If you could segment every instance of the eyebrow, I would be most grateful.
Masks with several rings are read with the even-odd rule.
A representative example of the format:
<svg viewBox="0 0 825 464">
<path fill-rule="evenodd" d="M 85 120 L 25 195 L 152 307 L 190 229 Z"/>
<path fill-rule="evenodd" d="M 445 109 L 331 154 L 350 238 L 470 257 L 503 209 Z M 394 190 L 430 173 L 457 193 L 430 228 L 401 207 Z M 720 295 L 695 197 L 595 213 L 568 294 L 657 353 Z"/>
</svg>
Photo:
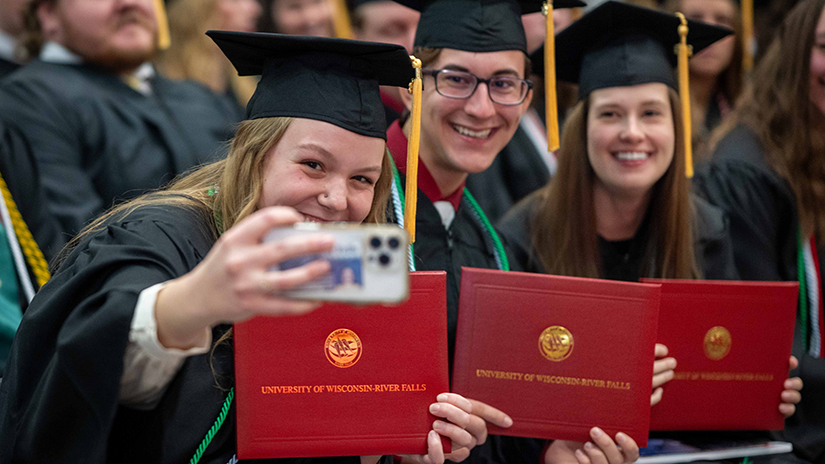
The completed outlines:
<svg viewBox="0 0 825 464">
<path fill-rule="evenodd" d="M 517 77 L 519 76 L 518 72 L 514 69 L 510 68 L 505 68 L 493 72 L 492 74 L 493 76 L 506 75 L 512 75 Z M 470 71 L 466 68 L 458 65 L 452 64 L 447 64 L 441 69 L 450 70 L 470 73 Z"/>
</svg>

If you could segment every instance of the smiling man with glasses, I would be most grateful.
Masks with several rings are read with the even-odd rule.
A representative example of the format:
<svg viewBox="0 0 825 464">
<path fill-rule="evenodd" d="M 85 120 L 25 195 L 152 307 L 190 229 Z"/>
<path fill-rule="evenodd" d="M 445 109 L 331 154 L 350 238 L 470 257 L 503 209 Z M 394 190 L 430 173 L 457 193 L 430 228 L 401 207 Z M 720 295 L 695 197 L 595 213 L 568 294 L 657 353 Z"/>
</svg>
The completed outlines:
<svg viewBox="0 0 825 464">
<path fill-rule="evenodd" d="M 507 253 L 485 214 L 464 186 L 468 175 L 486 170 L 512 138 L 532 97 L 532 83 L 526 80 L 530 67 L 521 15 L 541 10 L 541 1 L 526 0 L 396 0 L 421 12 L 412 53 L 423 62 L 423 85 L 418 181 L 419 188 L 413 261 L 417 270 L 447 270 L 447 307 L 449 358 L 452 368 L 457 320 L 461 266 L 509 270 Z M 509 437 L 487 437 L 487 422 L 508 428 L 513 422 L 505 413 L 474 400 L 470 424 L 466 428 L 482 446 L 475 447 L 469 459 L 473 463 L 516 462 L 540 462 L 543 442 Z M 403 119 L 394 123 L 388 130 L 387 144 L 400 173 L 397 179 L 401 186 L 405 184 L 407 141 L 412 122 Z M 554 8 L 563 8 L 582 5 L 574 0 L 554 0 Z M 406 107 L 412 108 L 411 95 L 402 91 Z M 402 211 L 397 208 L 388 208 L 391 221 L 399 222 L 392 211 Z M 452 459 L 460 461 L 462 450 L 458 449 Z"/>
</svg>

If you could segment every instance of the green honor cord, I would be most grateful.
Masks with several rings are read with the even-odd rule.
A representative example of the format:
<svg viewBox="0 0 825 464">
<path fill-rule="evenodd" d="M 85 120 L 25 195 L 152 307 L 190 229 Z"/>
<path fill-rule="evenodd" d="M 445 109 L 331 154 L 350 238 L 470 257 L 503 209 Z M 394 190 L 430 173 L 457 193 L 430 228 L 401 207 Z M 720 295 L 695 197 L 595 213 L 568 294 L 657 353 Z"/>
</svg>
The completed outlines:
<svg viewBox="0 0 825 464">
<path fill-rule="evenodd" d="M 492 249 L 499 270 L 508 271 L 510 270 L 509 262 L 501 240 L 488 218 L 468 189 L 464 188 L 463 194 L 463 198 L 467 200 L 473 212 L 474 217 L 485 233 L 488 244 Z M 394 162 L 392 162 L 393 178 L 392 198 L 394 214 L 399 225 L 403 228 L 403 214 L 405 201 L 399 172 Z M 410 270 L 414 272 L 415 266 L 412 257 L 413 244 L 410 244 Z"/>
<path fill-rule="evenodd" d="M 214 437 L 222 426 L 227 416 L 234 397 L 234 386 L 229 392 L 225 400 L 220 413 L 216 419 L 215 422 L 206 435 L 197 449 L 194 455 L 190 460 L 190 464 L 197 464 Z"/>
</svg>

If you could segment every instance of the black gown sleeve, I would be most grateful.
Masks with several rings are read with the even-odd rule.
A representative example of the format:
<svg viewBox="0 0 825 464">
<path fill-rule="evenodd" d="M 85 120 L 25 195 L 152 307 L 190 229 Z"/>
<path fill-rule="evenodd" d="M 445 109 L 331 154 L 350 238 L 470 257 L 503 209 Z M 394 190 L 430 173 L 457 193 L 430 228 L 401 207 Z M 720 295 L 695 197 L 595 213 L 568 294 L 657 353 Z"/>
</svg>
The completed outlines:
<svg viewBox="0 0 825 464">
<path fill-rule="evenodd" d="M 779 280 L 796 280 L 796 232 L 798 225 L 794 196 L 790 186 L 765 164 L 761 149 L 752 139 L 735 135 L 724 139 L 717 148 L 713 162 L 699 169 L 694 179 L 694 186 L 697 192 L 713 205 L 723 209 L 729 218 L 735 263 L 741 278 L 748 280 L 774 281 Z"/>
<path fill-rule="evenodd" d="M 9 123 L 18 128 L 31 148 L 37 161 L 51 212 L 59 219 L 62 230 L 77 233 L 84 225 L 87 220 L 101 214 L 107 205 L 97 192 L 94 182 L 85 169 L 89 159 L 83 154 L 94 151 L 79 136 L 86 131 L 100 130 L 89 120 L 84 122 L 78 114 L 90 108 L 66 108 L 63 99 L 52 97 L 45 89 L 18 79 L 13 82 L 6 82 L 0 95 L 0 108 L 11 119 Z"/>
<path fill-rule="evenodd" d="M 18 462 L 41 463 L 76 462 L 107 463 L 107 440 L 116 418 L 120 380 L 131 321 L 139 293 L 150 286 L 179 276 L 191 269 L 202 259 L 203 252 L 191 244 L 198 241 L 197 227 L 182 230 L 172 223 L 153 220 L 148 216 L 109 226 L 85 241 L 73 252 L 60 270 L 35 298 L 25 314 L 11 351 L 5 377 L 0 386 L 0 433 L 4 445 L 0 448 L 0 462 Z"/>
<path fill-rule="evenodd" d="M 544 268 L 534 251 L 531 243 L 530 226 L 540 198 L 539 193 L 534 193 L 515 205 L 499 220 L 496 226 L 508 247 L 512 268 L 528 272 L 545 273 Z"/>
<path fill-rule="evenodd" d="M 41 185 L 39 173 L 29 145 L 17 131 L 5 126 L 0 122 L 0 171 L 19 210 L 25 222 L 47 261 L 54 257 L 64 244 L 65 239 L 61 232 L 56 218 L 49 212 L 44 192 Z"/>
</svg>

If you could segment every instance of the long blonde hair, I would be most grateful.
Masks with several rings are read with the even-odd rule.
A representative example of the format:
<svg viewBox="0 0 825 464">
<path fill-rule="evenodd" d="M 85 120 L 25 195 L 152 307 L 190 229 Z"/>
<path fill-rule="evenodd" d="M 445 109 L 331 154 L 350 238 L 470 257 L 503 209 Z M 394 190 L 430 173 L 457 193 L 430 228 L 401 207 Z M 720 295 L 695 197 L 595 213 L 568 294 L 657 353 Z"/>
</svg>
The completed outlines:
<svg viewBox="0 0 825 464">
<path fill-rule="evenodd" d="M 599 252 L 593 192 L 595 173 L 589 161 L 587 151 L 587 124 L 589 108 L 589 98 L 576 104 L 564 126 L 558 158 L 558 171 L 549 184 L 532 195 L 539 195 L 539 208 L 530 223 L 532 245 L 546 272 L 559 275 L 600 278 L 604 272 Z M 641 276 L 668 278 L 699 278 L 699 273 L 693 244 L 693 207 L 690 201 L 690 186 L 685 174 L 685 161 L 681 115 L 678 94 L 669 89 L 669 97 L 674 120 L 675 140 L 675 152 L 672 162 L 661 179 L 654 185 L 648 210 L 650 230 Z"/>
<path fill-rule="evenodd" d="M 175 79 L 190 79 L 200 82 L 218 94 L 224 93 L 227 89 L 231 89 L 237 99 L 240 106 L 245 107 L 255 90 L 258 80 L 254 77 L 240 77 L 229 61 L 219 50 L 217 45 L 204 33 L 208 30 L 217 28 L 217 7 L 219 0 L 177 0 L 168 6 L 168 17 L 172 46 L 160 55 L 157 61 L 159 69 L 165 76 Z"/>
<path fill-rule="evenodd" d="M 67 257 L 69 252 L 88 236 L 102 229 L 112 221 L 121 220 L 140 207 L 155 205 L 168 205 L 189 208 L 203 213 L 208 220 L 208 225 L 216 237 L 253 213 L 257 209 L 263 190 L 264 164 L 267 154 L 279 141 L 294 118 L 276 117 L 242 121 L 231 143 L 228 155 L 225 159 L 204 165 L 176 179 L 165 188 L 141 196 L 115 207 L 84 228 L 63 250 L 57 260 L 58 265 Z M 381 223 L 386 221 L 386 208 L 390 193 L 392 180 L 391 165 L 385 153 L 379 178 L 376 184 L 371 208 L 364 222 Z"/>
</svg>

